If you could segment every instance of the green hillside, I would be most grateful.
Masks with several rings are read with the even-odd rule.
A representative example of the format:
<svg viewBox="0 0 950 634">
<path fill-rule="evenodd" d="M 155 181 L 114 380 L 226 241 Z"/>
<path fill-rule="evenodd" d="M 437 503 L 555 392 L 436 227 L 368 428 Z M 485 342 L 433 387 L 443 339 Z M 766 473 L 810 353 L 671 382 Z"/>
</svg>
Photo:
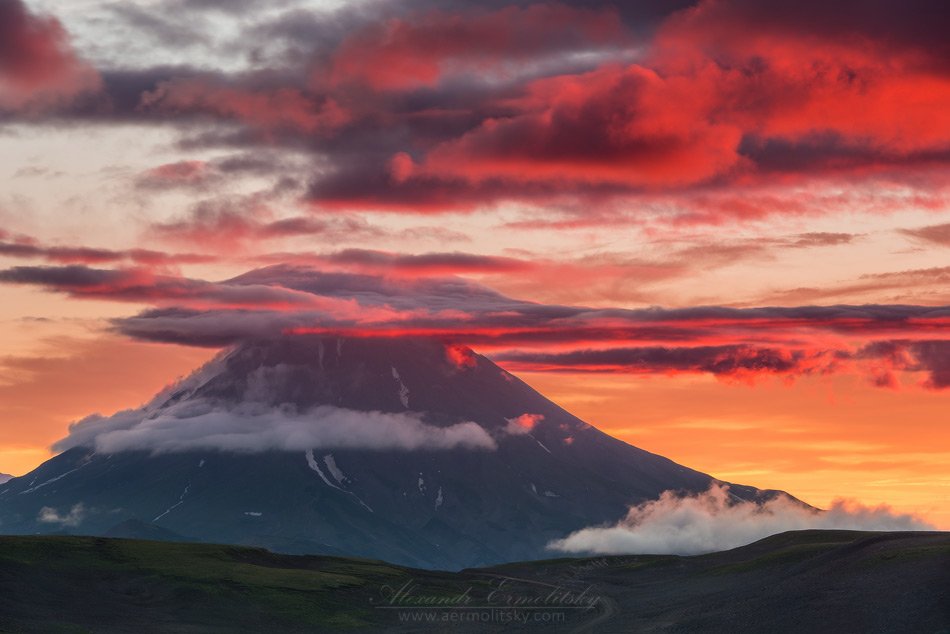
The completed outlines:
<svg viewBox="0 0 950 634">
<path fill-rule="evenodd" d="M 733 551 L 693 557 L 635 556 L 539 561 L 451 573 L 407 569 L 369 560 L 279 555 L 257 548 L 83 537 L 0 537 L 0 632 L 178 632 L 455 631 L 860 632 L 950 632 L 950 533 L 866 533 L 842 531 L 802 531 L 778 535 Z"/>
</svg>

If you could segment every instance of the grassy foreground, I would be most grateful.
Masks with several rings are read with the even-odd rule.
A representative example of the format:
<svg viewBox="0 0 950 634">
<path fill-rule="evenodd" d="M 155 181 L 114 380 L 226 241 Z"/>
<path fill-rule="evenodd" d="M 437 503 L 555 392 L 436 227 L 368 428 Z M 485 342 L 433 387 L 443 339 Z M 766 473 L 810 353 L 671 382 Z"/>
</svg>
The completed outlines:
<svg viewBox="0 0 950 634">
<path fill-rule="evenodd" d="M 0 537 L 0 632 L 243 632 L 406 631 L 783 632 L 950 632 L 950 533 L 867 533 L 844 531 L 800 531 L 778 535 L 735 550 L 693 557 L 631 556 L 539 561 L 451 573 L 408 569 L 368 560 L 310 556 L 287 556 L 247 547 L 83 537 L 35 536 Z"/>
</svg>

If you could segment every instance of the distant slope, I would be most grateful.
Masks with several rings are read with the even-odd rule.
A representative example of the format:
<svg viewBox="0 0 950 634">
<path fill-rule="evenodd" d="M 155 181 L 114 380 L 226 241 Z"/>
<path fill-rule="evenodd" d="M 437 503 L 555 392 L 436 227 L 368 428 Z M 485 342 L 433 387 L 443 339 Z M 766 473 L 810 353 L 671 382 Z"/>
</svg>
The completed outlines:
<svg viewBox="0 0 950 634">
<path fill-rule="evenodd" d="M 157 541 L 172 541 L 183 542 L 189 540 L 183 536 L 163 528 L 151 523 L 147 523 L 137 519 L 130 519 L 115 525 L 104 534 L 105 537 L 129 539 Z"/>
<path fill-rule="evenodd" d="M 7 482 L 15 477 L 11 475 L 3 473 L 0 473 L 0 484 Z"/>
<path fill-rule="evenodd" d="M 736 550 L 694 557 L 637 556 L 531 562 L 453 573 L 414 570 L 368 560 L 283 555 L 242 547 L 77 537 L 0 537 L 0 631 L 18 631 L 175 632 L 344 631 L 485 631 L 492 622 L 505 631 L 560 631 L 564 629 L 604 632 L 946 632 L 950 626 L 950 533 L 866 533 L 843 531 L 802 531 L 778 535 Z M 529 619 L 527 624 L 509 622 L 516 617 Z"/>
</svg>

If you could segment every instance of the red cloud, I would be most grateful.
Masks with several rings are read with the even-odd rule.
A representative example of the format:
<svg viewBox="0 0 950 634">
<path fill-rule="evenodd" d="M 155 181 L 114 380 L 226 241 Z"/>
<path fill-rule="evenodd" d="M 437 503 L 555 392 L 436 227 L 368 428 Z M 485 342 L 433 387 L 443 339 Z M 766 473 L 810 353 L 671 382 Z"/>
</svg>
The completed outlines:
<svg viewBox="0 0 950 634">
<path fill-rule="evenodd" d="M 211 176 L 207 162 L 196 160 L 185 160 L 161 165 L 146 171 L 138 179 L 138 186 L 162 188 L 172 186 L 186 186 L 199 185 L 209 180 Z"/>
<path fill-rule="evenodd" d="M 291 289 L 267 285 L 243 284 L 223 284 L 158 273 L 143 267 L 133 267 L 121 269 L 99 269 L 73 265 L 58 267 L 14 267 L 0 272 L 0 282 L 19 284 L 39 284 L 51 291 L 63 293 L 75 298 L 94 299 L 152 304 L 158 306 L 186 306 L 197 311 L 214 309 L 239 310 L 249 309 L 278 311 L 313 310 L 355 317 L 359 311 L 355 302 L 350 299 L 327 298 Z M 371 311 L 361 314 L 392 317 L 392 311 Z"/>
<path fill-rule="evenodd" d="M 856 199 L 854 182 L 898 193 L 902 206 L 945 210 L 944 174 L 950 155 L 950 53 L 945 34 L 946 6 L 937 0 L 855 2 L 702 0 L 681 11 L 685 3 L 554 3 L 520 4 L 425 3 L 386 9 L 375 6 L 300 26 L 299 33 L 315 32 L 307 65 L 233 74 L 157 68 L 110 72 L 99 109 L 82 103 L 70 113 L 77 118 L 237 122 L 246 129 L 196 135 L 193 144 L 281 144 L 320 158 L 308 186 L 308 199 L 332 210 L 372 209 L 411 212 L 475 211 L 514 200 L 573 212 L 577 218 L 558 218 L 550 225 L 628 221 L 643 207 L 678 222 L 709 223 L 779 214 L 832 213 L 859 205 L 876 210 L 894 208 L 894 200 Z M 72 95 L 83 65 L 74 58 L 56 21 L 30 15 L 17 0 L 2 5 L 0 64 L 5 89 L 20 103 L 47 85 L 53 95 Z"/>
<path fill-rule="evenodd" d="M 115 320 L 117 329 L 137 339 L 219 347 L 249 338 L 272 337 L 285 333 L 362 337 L 427 337 L 446 341 L 446 359 L 462 370 L 478 362 L 465 345 L 477 345 L 520 370 L 653 373 L 705 373 L 744 380 L 766 375 L 790 377 L 848 371 L 871 375 L 878 386 L 894 384 L 896 372 L 927 372 L 926 386 L 937 390 L 950 386 L 950 369 L 945 362 L 950 341 L 950 318 L 945 307 L 892 305 L 775 307 L 744 309 L 711 306 L 679 309 L 643 309 L 595 308 L 519 301 L 460 278 L 405 278 L 323 271 L 302 267 L 276 266 L 256 270 L 230 280 L 211 282 L 134 268 L 110 270 L 67 265 L 63 267 L 15 267 L 0 272 L 0 282 L 35 285 L 78 298 L 142 303 L 157 307 L 136 316 Z"/>
<path fill-rule="evenodd" d="M 448 76 L 469 73 L 481 75 L 488 73 L 517 74 L 533 58 L 621 45 L 625 39 L 624 30 L 616 11 L 579 9 L 560 4 L 539 4 L 523 7 L 511 6 L 489 12 L 452 13 L 441 11 L 431 11 L 402 19 L 394 18 L 369 27 L 348 37 L 335 53 L 329 71 L 329 82 L 335 85 L 351 83 L 367 85 L 376 90 L 398 90 L 422 86 L 433 86 Z"/>
<path fill-rule="evenodd" d="M 950 341 L 935 340 L 910 341 L 906 340 L 888 340 L 868 344 L 857 353 L 857 357 L 869 361 L 873 371 L 872 377 L 874 384 L 883 387 L 897 387 L 897 380 L 894 373 L 900 371 L 927 371 L 929 376 L 921 383 L 926 388 L 938 390 L 950 387 Z"/>
<path fill-rule="evenodd" d="M 553 182 L 573 186 L 608 183 L 634 188 L 670 187 L 706 182 L 725 175 L 739 175 L 755 167 L 755 147 L 771 140 L 810 145 L 823 138 L 836 147 L 899 156 L 928 151 L 943 151 L 950 147 L 950 78 L 927 67 L 915 56 L 893 58 L 887 48 L 816 42 L 803 36 L 745 38 L 732 31 L 713 39 L 700 10 L 674 20 L 661 33 L 653 59 L 655 66 L 605 67 L 589 73 L 546 78 L 528 85 L 522 98 L 508 102 L 516 111 L 514 115 L 485 120 L 478 128 L 434 148 L 410 174 L 425 174 L 477 182 L 496 179 L 520 182 Z M 711 41 L 722 47 L 710 51 L 703 45 Z M 752 141 L 751 152 L 742 146 Z"/>
<path fill-rule="evenodd" d="M 535 426 L 545 418 L 543 415 L 539 414 L 525 413 L 515 418 L 507 419 L 509 424 L 508 429 L 514 433 L 527 433 L 534 429 Z"/>
<path fill-rule="evenodd" d="M 460 370 L 468 368 L 475 367 L 477 361 L 472 351 L 464 346 L 456 345 L 447 345 L 445 349 L 447 360 Z"/>
<path fill-rule="evenodd" d="M 432 151 L 420 167 L 425 173 L 474 181 L 498 179 L 526 182 L 553 181 L 568 186 L 591 184 L 614 184 L 636 187 L 677 186 L 705 181 L 735 169 L 742 162 L 738 150 L 743 131 L 732 123 L 712 120 L 707 114 L 716 105 L 709 97 L 704 78 L 663 77 L 652 70 L 634 65 L 626 68 L 609 67 L 581 75 L 563 76 L 539 80 L 527 86 L 526 95 L 515 103 L 520 113 L 509 118 L 487 120 L 478 128 L 454 141 L 446 142 Z"/>
<path fill-rule="evenodd" d="M 684 213 L 673 216 L 681 222 L 716 223 L 725 218 L 757 218 L 776 213 L 821 213 L 858 203 L 810 188 L 810 201 L 790 193 L 789 187 L 819 181 L 827 192 L 841 192 L 843 183 L 859 180 L 911 183 L 917 192 L 907 202 L 916 206 L 940 208 L 946 204 L 939 192 L 941 170 L 950 151 L 950 84 L 944 39 L 925 16 L 938 5 L 926 0 L 919 12 L 882 4 L 867 12 L 827 2 L 774 2 L 774 12 L 747 0 L 709 0 L 668 17 L 634 65 L 620 52 L 598 68 L 581 72 L 564 63 L 560 72 L 521 84 L 509 82 L 504 90 L 475 92 L 476 100 L 454 123 L 421 125 L 421 111 L 395 112 L 385 99 L 375 104 L 382 120 L 400 122 L 413 115 L 404 144 L 314 180 L 311 196 L 324 206 L 421 211 L 471 210 L 508 200 L 572 204 L 581 208 L 634 198 L 647 203 L 667 203 L 653 198 L 669 191 Z M 475 59 L 491 68 L 495 57 L 460 33 L 438 41 L 436 24 L 459 25 L 461 17 L 440 14 L 390 22 L 353 39 L 338 53 L 337 64 L 350 59 L 352 78 L 385 88 L 427 85 L 446 91 L 433 98 L 445 99 L 455 85 L 440 84 L 446 75 L 471 69 Z M 497 59 L 519 60 L 518 54 L 498 45 Z M 683 194 L 684 185 L 700 191 L 707 199 Z M 369 63 L 384 57 L 393 64 Z M 482 28 L 478 19 L 465 28 Z"/>
<path fill-rule="evenodd" d="M 392 275 L 446 275 L 470 273 L 508 273 L 528 270 L 534 268 L 533 264 L 527 261 L 507 257 L 480 255 L 465 253 L 431 253 L 416 255 L 409 255 L 362 249 L 347 249 L 334 253 L 323 255 L 315 255 L 307 258 L 312 264 L 335 265 L 353 270 Z"/>
<path fill-rule="evenodd" d="M 708 72 L 714 76 L 718 115 L 741 125 L 746 134 L 805 143 L 818 135 L 833 135 L 836 143 L 861 149 L 900 154 L 931 150 L 945 150 L 950 142 L 950 79 L 944 69 L 934 67 L 933 51 L 889 38 L 886 27 L 877 33 L 842 30 L 821 32 L 820 13 L 837 9 L 817 7 L 806 23 L 801 20 L 806 7 L 795 7 L 795 3 L 779 2 L 771 15 L 745 0 L 709 1 L 670 17 L 656 38 L 652 60 L 658 70 L 694 79 L 698 90 L 706 92 L 700 78 Z M 893 20 L 906 19 L 895 6 Z M 799 22 L 793 29 L 783 18 Z M 926 16 L 918 15 L 911 19 L 923 20 Z"/>
<path fill-rule="evenodd" d="M 201 114 L 235 119 L 264 132 L 299 132 L 326 134 L 349 122 L 350 114 L 331 98 L 320 99 L 306 94 L 300 89 L 289 87 L 267 89 L 225 85 L 209 79 L 177 79 L 160 83 L 155 90 L 143 94 L 140 109 L 170 113 Z"/>
<path fill-rule="evenodd" d="M 251 242 L 300 236 L 319 236 L 329 241 L 343 237 L 352 239 L 357 237 L 370 238 L 379 236 L 382 232 L 362 219 L 350 216 L 342 217 L 324 217 L 298 216 L 277 218 L 264 196 L 249 196 L 206 200 L 196 205 L 187 216 L 171 221 L 153 224 L 149 231 L 159 238 L 170 243 L 196 245 L 225 254 L 233 253 L 236 246 Z M 291 254 L 278 254 L 278 259 L 296 260 L 301 259 Z"/>
<path fill-rule="evenodd" d="M 215 261 L 216 257 L 204 254 L 160 252 L 146 249 L 133 249 L 117 250 L 79 246 L 56 246 L 44 245 L 33 238 L 25 236 L 19 236 L 11 240 L 9 235 L 0 229 L 0 256 L 25 259 L 43 259 L 51 262 L 73 264 L 90 264 L 119 263 L 125 261 L 156 267 L 189 264 L 209 263 Z"/>
<path fill-rule="evenodd" d="M 749 381 L 760 375 L 773 375 L 795 376 L 832 373 L 851 355 L 844 350 L 804 350 L 791 347 L 760 347 L 742 344 L 694 347 L 659 347 L 584 349 L 553 353 L 514 352 L 500 355 L 498 359 L 516 370 L 646 374 L 703 373 Z"/>
<path fill-rule="evenodd" d="M 96 71 L 77 57 L 70 46 L 67 33 L 56 18 L 31 14 L 21 0 L 4 0 L 0 5 L 0 109 L 41 108 L 54 105 L 99 88 L 101 79 Z"/>
</svg>

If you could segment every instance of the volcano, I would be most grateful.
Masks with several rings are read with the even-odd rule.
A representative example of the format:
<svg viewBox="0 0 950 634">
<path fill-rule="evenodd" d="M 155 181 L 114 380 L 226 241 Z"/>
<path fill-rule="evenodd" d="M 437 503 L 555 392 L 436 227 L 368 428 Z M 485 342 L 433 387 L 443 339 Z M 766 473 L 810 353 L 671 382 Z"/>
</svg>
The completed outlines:
<svg viewBox="0 0 950 634">
<path fill-rule="evenodd" d="M 56 445 L 60 453 L 28 474 L 0 485 L 0 531 L 10 534 L 59 533 L 135 536 L 261 546 L 280 552 L 360 556 L 420 567 L 454 569 L 551 556 L 545 545 L 583 527 L 615 522 L 634 504 L 657 498 L 663 491 L 702 492 L 719 480 L 611 437 L 565 411 L 513 375 L 468 348 L 427 339 L 291 335 L 234 346 L 139 409 L 88 418 L 73 425 L 69 436 Z M 764 500 L 780 493 L 730 484 L 730 494 L 743 500 Z"/>
</svg>

